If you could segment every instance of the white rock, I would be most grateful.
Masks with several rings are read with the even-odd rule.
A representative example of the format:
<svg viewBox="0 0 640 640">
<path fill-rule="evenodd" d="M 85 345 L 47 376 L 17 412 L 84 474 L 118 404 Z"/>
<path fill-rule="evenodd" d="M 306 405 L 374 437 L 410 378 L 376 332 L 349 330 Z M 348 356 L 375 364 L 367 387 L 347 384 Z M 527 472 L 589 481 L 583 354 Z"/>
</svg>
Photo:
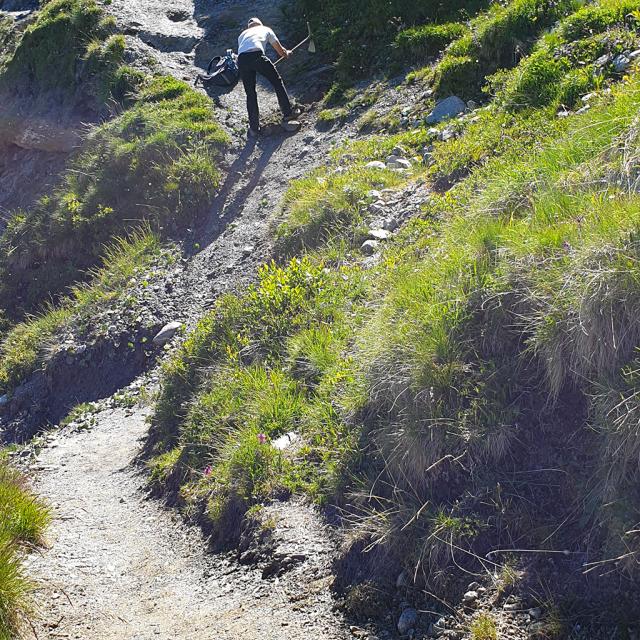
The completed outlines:
<svg viewBox="0 0 640 640">
<path fill-rule="evenodd" d="M 471 590 L 466 592 L 463 596 L 463 602 L 467 604 L 473 603 L 473 602 L 477 601 L 478 597 L 478 592 L 474 590 Z"/>
<path fill-rule="evenodd" d="M 616 57 L 613 61 L 613 66 L 616 73 L 622 73 L 626 71 L 629 67 L 632 61 L 625 55 L 621 54 Z"/>
<path fill-rule="evenodd" d="M 410 161 L 404 158 L 399 157 L 391 155 L 387 160 L 387 167 L 393 169 L 410 169 L 412 165 Z"/>
<path fill-rule="evenodd" d="M 278 438 L 271 443 L 273 447 L 279 450 L 284 450 L 288 448 L 293 444 L 300 438 L 299 434 L 294 432 L 290 432 Z"/>
<path fill-rule="evenodd" d="M 640 49 L 639 49 L 632 52 L 627 56 L 631 61 L 636 60 L 639 56 L 640 58 Z"/>
<path fill-rule="evenodd" d="M 382 228 L 388 231 L 393 231 L 398 228 L 398 223 L 396 219 L 392 218 L 386 218 L 383 222 Z"/>
<path fill-rule="evenodd" d="M 433 110 L 426 119 L 427 124 L 436 124 L 445 120 L 450 119 L 465 112 L 466 108 L 466 104 L 458 96 L 451 96 L 438 102 Z"/>
<path fill-rule="evenodd" d="M 391 236 L 391 232 L 387 230 L 383 229 L 372 229 L 368 231 L 368 235 L 369 239 L 376 240 L 386 240 Z"/>
<path fill-rule="evenodd" d="M 373 169 L 379 169 L 381 170 L 386 169 L 386 165 L 383 162 L 379 161 L 373 161 L 366 164 L 364 168 Z"/>
<path fill-rule="evenodd" d="M 367 197 L 376 201 L 380 200 L 382 198 L 382 194 L 380 191 L 376 190 L 371 190 L 367 193 Z"/>
<path fill-rule="evenodd" d="M 370 256 L 376 253 L 379 246 L 379 242 L 375 240 L 368 240 L 363 243 L 361 247 L 361 251 L 366 255 Z"/>
<path fill-rule="evenodd" d="M 161 346 L 167 343 L 174 337 L 178 330 L 182 327 L 182 323 L 178 322 L 171 322 L 164 326 L 160 332 L 153 338 L 153 343 Z"/>
<path fill-rule="evenodd" d="M 372 214 L 377 215 L 382 215 L 385 213 L 386 209 L 385 205 L 383 204 L 378 203 L 374 203 L 370 205 L 369 210 Z"/>
</svg>

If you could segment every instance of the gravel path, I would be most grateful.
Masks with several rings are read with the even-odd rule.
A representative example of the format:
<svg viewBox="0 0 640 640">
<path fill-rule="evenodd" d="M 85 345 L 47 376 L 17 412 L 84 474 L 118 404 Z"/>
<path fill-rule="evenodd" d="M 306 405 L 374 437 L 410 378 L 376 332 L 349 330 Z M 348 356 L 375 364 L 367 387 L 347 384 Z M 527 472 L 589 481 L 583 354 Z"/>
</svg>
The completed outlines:
<svg viewBox="0 0 640 640">
<path fill-rule="evenodd" d="M 283 554 L 292 548 L 306 560 L 283 576 L 263 578 L 260 570 L 238 564 L 234 558 L 210 555 L 199 532 L 182 524 L 175 513 L 144 496 L 145 475 L 133 463 L 147 430 L 147 410 L 103 410 L 89 430 L 63 429 L 52 435 L 38 458 L 36 478 L 38 492 L 53 505 L 55 514 L 47 551 L 30 556 L 29 571 L 39 583 L 36 630 L 40 638 L 85 638 L 94 640 L 302 638 L 350 638 L 349 627 L 332 609 L 330 564 L 333 549 L 314 510 L 300 502 L 281 506 L 287 522 L 283 527 Z M 188 255 L 171 290 L 182 314 L 175 319 L 193 325 L 220 292 L 237 288 L 254 277 L 256 267 L 270 256 L 272 215 L 291 180 L 301 176 L 323 160 L 333 143 L 346 137 L 348 129 L 324 135 L 315 130 L 313 112 L 305 116 L 303 129 L 297 136 L 275 135 L 250 144 L 241 132 L 246 120 L 243 89 L 215 97 L 224 124 L 234 140 L 227 158 L 228 175 L 209 216 L 184 244 Z M 138 55 L 152 55 L 169 73 L 191 80 L 212 51 L 229 47 L 245 17 L 258 14 L 273 22 L 279 15 L 278 2 L 193 2 L 186 0 L 159 3 L 148 0 L 113 0 L 108 7 L 128 36 L 129 47 Z M 277 104 L 271 91 L 259 90 L 263 115 L 275 117 Z M 293 86 L 294 94 L 312 89 L 313 80 Z"/>
<path fill-rule="evenodd" d="M 332 612 L 327 578 L 313 561 L 313 575 L 263 579 L 257 570 L 238 565 L 230 558 L 206 554 L 206 544 L 195 529 L 185 527 L 172 512 L 162 508 L 156 501 L 145 499 L 142 487 L 145 478 L 132 463 L 146 431 L 146 411 L 107 410 L 99 415 L 92 429 L 54 435 L 39 457 L 37 489 L 55 508 L 55 520 L 49 531 L 50 549 L 30 557 L 30 571 L 42 584 L 35 597 L 39 605 L 38 635 L 42 638 L 79 638 L 97 640 L 259 639 L 348 638 L 348 627 Z M 310 517 L 292 519 L 300 528 L 297 537 L 317 541 L 319 520 Z"/>
</svg>

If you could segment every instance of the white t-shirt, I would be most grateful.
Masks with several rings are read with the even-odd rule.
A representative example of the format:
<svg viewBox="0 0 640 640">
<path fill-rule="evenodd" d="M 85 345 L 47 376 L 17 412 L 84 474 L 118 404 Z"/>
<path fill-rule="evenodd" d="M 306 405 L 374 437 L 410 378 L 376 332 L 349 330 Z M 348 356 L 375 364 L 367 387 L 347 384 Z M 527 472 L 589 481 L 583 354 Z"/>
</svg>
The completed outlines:
<svg viewBox="0 0 640 640">
<path fill-rule="evenodd" d="M 265 54 L 267 42 L 273 46 L 277 42 L 277 38 L 273 30 L 268 27 L 262 25 L 258 25 L 250 28 L 241 33 L 238 40 L 238 55 L 248 52 L 255 51 L 260 51 Z"/>
</svg>

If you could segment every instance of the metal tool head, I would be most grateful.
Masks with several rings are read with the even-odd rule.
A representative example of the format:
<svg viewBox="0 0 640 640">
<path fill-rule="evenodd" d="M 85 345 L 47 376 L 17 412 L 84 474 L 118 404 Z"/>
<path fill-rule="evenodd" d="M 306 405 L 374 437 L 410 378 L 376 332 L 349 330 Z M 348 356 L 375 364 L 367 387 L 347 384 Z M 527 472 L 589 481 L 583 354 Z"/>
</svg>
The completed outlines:
<svg viewBox="0 0 640 640">
<path fill-rule="evenodd" d="M 307 38 L 309 43 L 308 46 L 308 51 L 313 54 L 317 52 L 317 51 L 310 24 L 311 23 L 307 22 L 308 34 Z"/>
</svg>

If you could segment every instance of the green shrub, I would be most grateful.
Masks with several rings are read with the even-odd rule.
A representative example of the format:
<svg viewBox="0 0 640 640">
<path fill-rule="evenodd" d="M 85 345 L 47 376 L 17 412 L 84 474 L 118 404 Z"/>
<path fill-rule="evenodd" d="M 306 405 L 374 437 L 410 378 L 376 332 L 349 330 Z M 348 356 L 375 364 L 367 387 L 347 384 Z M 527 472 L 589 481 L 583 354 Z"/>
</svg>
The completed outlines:
<svg viewBox="0 0 640 640">
<path fill-rule="evenodd" d="M 229 296 L 220 302 L 216 311 L 203 319 L 176 356 L 165 367 L 165 377 L 156 411 L 150 444 L 155 481 L 171 484 L 171 478 L 179 478 L 182 496 L 189 503 L 208 500 L 208 518 L 221 527 L 230 513 L 241 511 L 279 489 L 307 491 L 317 497 L 326 494 L 335 464 L 353 444 L 337 411 L 331 409 L 336 401 L 336 388 L 352 379 L 352 363 L 341 355 L 347 334 L 344 323 L 357 321 L 350 306 L 364 295 L 359 271 L 343 269 L 334 272 L 309 260 L 292 260 L 284 269 L 273 264 L 260 269 L 258 285 L 251 287 L 242 297 Z M 305 438 L 295 460 L 271 446 L 271 441 L 291 431 Z"/>
</svg>

